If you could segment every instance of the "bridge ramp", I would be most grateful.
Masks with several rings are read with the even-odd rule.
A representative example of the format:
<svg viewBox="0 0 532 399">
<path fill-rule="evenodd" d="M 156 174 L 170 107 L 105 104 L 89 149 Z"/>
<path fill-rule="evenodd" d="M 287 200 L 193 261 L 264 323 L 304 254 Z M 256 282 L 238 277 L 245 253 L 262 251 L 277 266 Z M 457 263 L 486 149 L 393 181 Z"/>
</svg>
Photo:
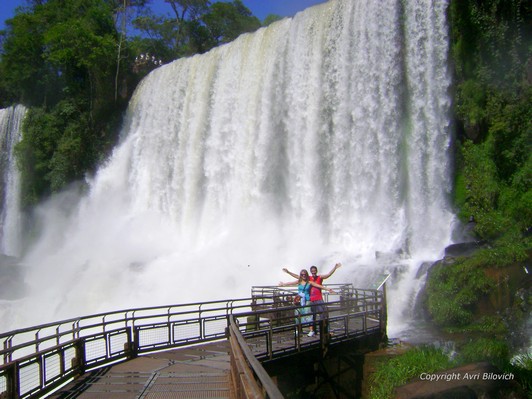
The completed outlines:
<svg viewBox="0 0 532 399">
<path fill-rule="evenodd" d="M 203 398 L 218 399 L 231 399 L 230 366 L 229 345 L 227 341 L 223 341 L 167 351 L 143 356 L 132 360 L 87 373 L 52 395 L 52 399 L 103 399 L 199 399 Z"/>
</svg>

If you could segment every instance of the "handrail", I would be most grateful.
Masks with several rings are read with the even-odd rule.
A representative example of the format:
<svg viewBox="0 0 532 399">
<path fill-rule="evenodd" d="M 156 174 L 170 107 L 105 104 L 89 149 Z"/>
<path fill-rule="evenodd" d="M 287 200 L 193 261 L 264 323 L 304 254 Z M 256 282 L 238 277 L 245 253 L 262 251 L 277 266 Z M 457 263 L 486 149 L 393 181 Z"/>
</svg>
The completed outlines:
<svg viewBox="0 0 532 399">
<path fill-rule="evenodd" d="M 293 314 L 296 308 L 286 296 L 294 293 L 289 289 L 270 287 L 260 287 L 251 298 L 245 298 L 129 309 L 80 317 L 7 332 L 0 334 L 0 397 L 7 391 L 7 398 L 35 398 L 63 384 L 69 379 L 112 362 L 128 360 L 144 353 L 227 338 L 231 319 L 235 318 L 235 329 L 242 328 L 244 339 L 256 339 L 267 348 L 267 352 L 251 354 L 242 352 L 247 364 L 261 363 L 257 359 L 270 359 L 274 356 L 284 356 L 289 349 L 272 350 L 273 335 L 293 330 L 295 323 Z M 348 294 L 339 296 L 339 301 L 329 303 L 336 313 L 336 320 L 346 326 L 345 332 L 333 338 L 338 341 L 368 332 L 368 318 L 382 320 L 384 296 L 380 290 L 360 290 L 344 285 L 334 289 Z M 311 349 L 309 345 L 296 342 L 293 351 Z M 250 350 L 247 346 L 239 342 L 244 351 Z M 255 321 L 247 323 L 250 316 L 256 317 Z M 356 322 L 360 327 L 348 329 Z M 262 373 L 254 371 L 255 379 Z M 375 330 L 375 323 L 371 322 L 371 329 Z M 256 295 L 260 291 L 264 293 L 260 296 Z M 347 309 L 343 313 L 338 309 Z M 255 355 L 255 361 L 249 359 Z M 382 321 L 378 323 L 382 329 Z"/>
<path fill-rule="evenodd" d="M 229 334 L 231 350 L 232 367 L 231 368 L 232 380 L 237 398 L 256 398 L 283 399 L 283 396 L 261 364 L 253 354 L 241 333 L 237 325 L 233 316 L 230 319 Z"/>
<path fill-rule="evenodd" d="M 68 319 L 15 330 L 0 334 L 0 341 L 2 345 L 0 349 L 0 365 L 8 363 L 17 359 L 16 351 L 33 346 L 36 352 L 41 344 L 46 343 L 51 346 L 51 341 L 58 343 L 65 339 L 69 340 L 79 338 L 97 332 L 105 333 L 109 329 L 123 328 L 128 327 L 135 328 L 143 324 L 147 324 L 151 321 L 160 321 L 164 319 L 174 321 L 190 319 L 201 319 L 201 314 L 217 316 L 224 315 L 239 309 L 249 309 L 252 298 L 241 298 L 239 299 L 223 300 L 204 302 L 197 302 L 178 305 L 170 305 L 121 310 Z"/>
</svg>

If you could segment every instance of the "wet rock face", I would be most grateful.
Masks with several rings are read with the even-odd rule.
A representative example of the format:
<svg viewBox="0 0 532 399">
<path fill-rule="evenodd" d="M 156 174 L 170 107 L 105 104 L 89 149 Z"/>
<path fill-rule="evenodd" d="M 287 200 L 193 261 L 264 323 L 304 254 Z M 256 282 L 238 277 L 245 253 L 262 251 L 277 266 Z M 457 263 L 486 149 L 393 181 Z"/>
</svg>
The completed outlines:
<svg viewBox="0 0 532 399">
<path fill-rule="evenodd" d="M 464 399 L 525 399 L 526 395 L 520 386 L 515 380 L 515 376 L 511 373 L 503 372 L 489 363 L 476 363 L 434 373 L 422 373 L 415 381 L 397 388 L 396 387 L 394 399 L 453 399 L 457 398 Z"/>
<path fill-rule="evenodd" d="M 1 254 L 0 255 L 0 299 L 18 299 L 24 295 L 24 282 L 22 270 L 17 258 Z"/>
<path fill-rule="evenodd" d="M 445 248 L 445 257 L 451 257 L 470 256 L 480 249 L 484 248 L 488 245 L 484 242 L 475 241 L 473 242 L 465 242 L 461 243 L 453 244 Z"/>
</svg>

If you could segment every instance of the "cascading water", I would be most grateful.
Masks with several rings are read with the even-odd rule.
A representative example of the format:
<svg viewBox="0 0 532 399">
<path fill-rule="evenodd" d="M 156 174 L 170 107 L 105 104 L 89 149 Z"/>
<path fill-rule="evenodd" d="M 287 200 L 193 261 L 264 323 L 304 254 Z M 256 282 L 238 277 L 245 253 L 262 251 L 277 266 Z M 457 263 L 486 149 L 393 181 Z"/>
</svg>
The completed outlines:
<svg viewBox="0 0 532 399">
<path fill-rule="evenodd" d="M 0 166 L 0 253 L 4 255 L 15 256 L 20 256 L 21 252 L 22 216 L 20 208 L 20 175 L 17 169 L 16 165 L 14 149 L 16 144 L 20 141 L 21 135 L 21 123 L 26 111 L 25 107 L 20 105 L 4 109 L 0 109 L 0 149 L 1 153 Z"/>
<path fill-rule="evenodd" d="M 411 0 L 354 1 L 331 0 L 205 54 L 175 61 L 154 71 L 140 84 L 130 104 L 120 145 L 91 181 L 89 193 L 69 207 L 71 198 L 65 193 L 41 208 L 42 233 L 23 261 L 28 270 L 26 281 L 32 295 L 17 303 L 17 323 L 33 323 L 118 308 L 248 296 L 251 285 L 269 285 L 286 278 L 280 268 L 288 266 L 295 271 L 316 263 L 325 274 L 337 260 L 345 264 L 328 282 L 350 282 L 362 287 L 373 273 L 401 263 L 403 274 L 390 287 L 390 330 L 399 329 L 416 287 L 415 272 L 422 261 L 437 259 L 450 239 L 453 216 L 449 209 L 450 172 L 449 75 L 447 63 L 448 41 L 445 1 Z M 383 265 L 375 258 L 375 253 L 402 253 L 395 263 Z"/>
</svg>

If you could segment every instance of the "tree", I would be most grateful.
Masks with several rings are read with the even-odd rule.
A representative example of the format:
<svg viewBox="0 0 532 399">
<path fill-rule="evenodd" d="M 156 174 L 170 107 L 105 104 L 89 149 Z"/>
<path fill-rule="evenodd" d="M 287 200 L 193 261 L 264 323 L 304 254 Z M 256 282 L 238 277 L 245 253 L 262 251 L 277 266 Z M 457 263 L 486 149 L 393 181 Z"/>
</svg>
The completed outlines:
<svg viewBox="0 0 532 399">
<path fill-rule="evenodd" d="M 260 21 L 252 15 L 251 11 L 243 4 L 241 0 L 235 0 L 231 3 L 225 3 L 217 2 L 212 5 L 209 12 L 202 16 L 202 21 L 206 27 L 210 35 L 210 39 L 212 47 L 229 42 L 237 38 L 240 34 L 254 31 L 261 27 Z"/>
<path fill-rule="evenodd" d="M 21 12 L 13 18 L 6 21 L 6 30 L 2 32 L 2 50 L 0 67 L 1 75 L 1 86 L 14 99 L 29 105 L 46 103 L 48 98 L 57 96 L 57 84 L 61 77 L 49 69 L 43 56 L 44 40 L 44 33 L 47 28 L 47 23 L 40 7 L 38 12 Z"/>
<path fill-rule="evenodd" d="M 154 54 L 165 61 L 197 53 L 203 53 L 216 46 L 233 40 L 242 33 L 254 31 L 261 26 L 260 22 L 256 17 L 252 16 L 251 11 L 244 6 L 241 0 L 236 0 L 231 3 L 217 2 L 212 4 L 207 0 L 165 0 L 172 8 L 175 18 L 156 16 L 151 11 L 145 11 L 143 16 L 135 19 L 134 24 L 136 28 L 144 33 L 144 37 L 133 39 L 135 46 L 143 52 Z"/>
<path fill-rule="evenodd" d="M 74 180 L 81 178 L 97 164 L 103 152 L 113 140 L 113 130 L 109 123 L 114 123 L 121 111 L 121 104 L 115 105 L 114 89 L 118 38 L 110 2 L 106 0 L 49 0 L 45 2 L 32 2 L 32 6 L 19 10 L 15 17 L 7 22 L 7 28 L 3 35 L 0 86 L 16 101 L 31 106 L 17 152 L 23 178 L 23 197 L 26 205 L 30 205 L 49 193 L 60 189 Z"/>
<path fill-rule="evenodd" d="M 207 12 L 210 6 L 210 0 L 165 0 L 166 3 L 169 3 L 175 15 L 177 23 L 177 44 L 178 46 L 182 45 L 185 38 L 187 23 L 189 21 L 197 21 Z"/>
<path fill-rule="evenodd" d="M 119 78 L 121 67 L 121 61 L 125 58 L 123 49 L 125 49 L 127 37 L 127 29 L 130 23 L 129 11 L 136 8 L 137 9 L 142 10 L 145 6 L 148 0 L 109 0 L 111 7 L 114 11 L 115 19 L 115 25 L 120 27 L 119 32 L 119 39 L 117 48 L 116 61 L 115 81 L 114 85 L 115 89 L 114 94 L 115 102 L 118 98 L 119 82 Z"/>
<path fill-rule="evenodd" d="M 279 15 L 275 14 L 270 14 L 266 16 L 266 17 L 262 23 L 262 24 L 264 27 L 268 26 L 273 23 L 279 21 L 283 19 L 283 17 Z"/>
</svg>

